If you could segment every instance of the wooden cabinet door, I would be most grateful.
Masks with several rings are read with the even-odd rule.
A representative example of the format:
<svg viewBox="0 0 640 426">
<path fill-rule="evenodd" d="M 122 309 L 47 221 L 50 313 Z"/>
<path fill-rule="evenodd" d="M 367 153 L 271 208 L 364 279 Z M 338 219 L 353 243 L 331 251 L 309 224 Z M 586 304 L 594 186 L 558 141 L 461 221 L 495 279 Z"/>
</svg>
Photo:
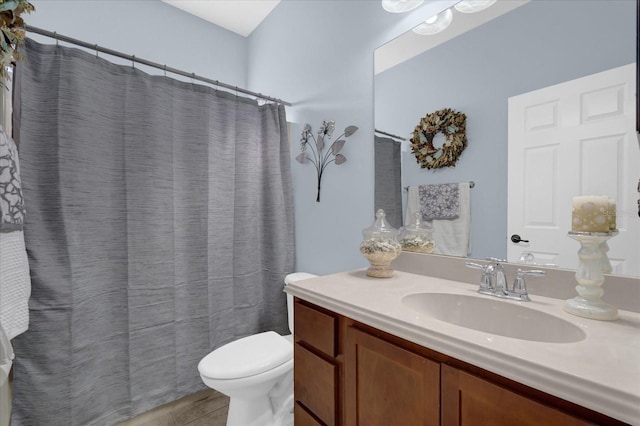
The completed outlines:
<svg viewBox="0 0 640 426">
<path fill-rule="evenodd" d="M 346 425 L 351 426 L 382 426 L 401 425 L 414 426 L 439 424 L 439 392 L 440 372 L 438 363 L 355 328 L 347 326 L 345 338 L 345 397 Z"/>
<path fill-rule="evenodd" d="M 441 372 L 442 406 L 441 417 L 443 426 L 474 425 L 511 426 L 515 425 L 522 426 L 561 426 L 588 425 L 592 424 L 551 407 L 525 397 L 473 375 L 446 365 L 441 365 Z"/>
<path fill-rule="evenodd" d="M 337 425 L 337 367 L 296 343 L 294 347 L 294 394 L 296 402 L 302 405 L 321 420 L 325 425 L 332 426 Z"/>
</svg>

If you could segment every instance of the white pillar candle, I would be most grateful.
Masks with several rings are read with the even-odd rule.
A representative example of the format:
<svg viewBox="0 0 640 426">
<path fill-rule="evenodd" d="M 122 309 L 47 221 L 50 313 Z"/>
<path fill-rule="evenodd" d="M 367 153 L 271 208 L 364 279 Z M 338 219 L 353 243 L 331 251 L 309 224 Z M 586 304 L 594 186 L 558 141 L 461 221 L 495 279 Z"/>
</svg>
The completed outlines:
<svg viewBox="0 0 640 426">
<path fill-rule="evenodd" d="M 617 228 L 616 217 L 616 202 L 613 198 L 608 198 L 609 202 L 609 210 L 608 214 L 609 230 L 614 232 Z"/>
<path fill-rule="evenodd" d="M 609 216 L 610 208 L 609 198 L 605 196 L 577 196 L 573 198 L 572 223 L 572 232 L 609 232 L 610 228 Z"/>
</svg>

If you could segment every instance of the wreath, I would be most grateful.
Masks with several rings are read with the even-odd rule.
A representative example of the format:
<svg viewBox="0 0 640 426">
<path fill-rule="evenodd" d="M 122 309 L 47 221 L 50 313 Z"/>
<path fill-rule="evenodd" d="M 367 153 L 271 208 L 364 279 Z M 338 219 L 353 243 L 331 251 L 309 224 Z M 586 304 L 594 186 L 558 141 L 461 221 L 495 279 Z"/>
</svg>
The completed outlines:
<svg viewBox="0 0 640 426">
<path fill-rule="evenodd" d="M 455 111 L 449 108 L 445 108 L 424 116 L 414 130 L 413 137 L 410 139 L 412 151 L 422 168 L 433 169 L 448 167 L 455 167 L 455 164 L 462 152 L 467 147 L 466 126 L 466 114 Z M 437 148 L 433 144 L 433 140 L 437 133 L 442 133 L 446 139 L 442 146 Z"/>
</svg>

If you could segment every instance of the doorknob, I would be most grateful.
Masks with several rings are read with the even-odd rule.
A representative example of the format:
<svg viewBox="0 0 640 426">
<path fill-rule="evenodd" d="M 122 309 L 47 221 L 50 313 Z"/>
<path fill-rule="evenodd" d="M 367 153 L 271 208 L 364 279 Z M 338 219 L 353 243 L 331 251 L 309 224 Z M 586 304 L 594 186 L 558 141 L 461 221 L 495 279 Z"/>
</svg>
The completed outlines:
<svg viewBox="0 0 640 426">
<path fill-rule="evenodd" d="M 510 238 L 513 243 L 517 243 L 524 242 L 528 243 L 530 241 L 528 240 L 521 239 L 521 238 L 519 235 L 515 234 L 513 234 Z"/>
</svg>

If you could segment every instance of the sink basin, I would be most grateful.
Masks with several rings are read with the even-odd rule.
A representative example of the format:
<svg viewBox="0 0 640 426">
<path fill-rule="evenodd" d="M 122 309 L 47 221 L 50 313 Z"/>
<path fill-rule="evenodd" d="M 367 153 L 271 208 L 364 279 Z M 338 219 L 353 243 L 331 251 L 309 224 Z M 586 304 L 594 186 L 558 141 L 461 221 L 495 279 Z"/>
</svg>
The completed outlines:
<svg viewBox="0 0 640 426">
<path fill-rule="evenodd" d="M 401 302 L 409 308 L 425 316 L 459 326 L 496 335 L 524 340 L 554 343 L 568 343 L 582 341 L 586 336 L 582 329 L 562 319 L 546 313 L 525 307 L 518 303 L 479 296 L 443 293 L 416 293 L 404 297 Z"/>
</svg>

